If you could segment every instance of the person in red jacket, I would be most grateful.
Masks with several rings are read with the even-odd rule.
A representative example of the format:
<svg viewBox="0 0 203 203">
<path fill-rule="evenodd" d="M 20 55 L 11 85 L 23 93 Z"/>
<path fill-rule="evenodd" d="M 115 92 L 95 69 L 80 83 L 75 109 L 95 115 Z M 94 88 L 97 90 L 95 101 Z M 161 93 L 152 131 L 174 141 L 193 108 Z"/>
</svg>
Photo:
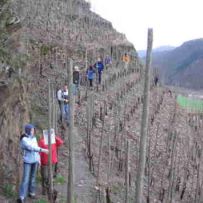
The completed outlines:
<svg viewBox="0 0 203 203">
<path fill-rule="evenodd" d="M 42 194 L 45 195 L 48 190 L 49 179 L 48 178 L 48 155 L 45 153 L 41 152 L 40 155 L 41 164 L 41 168 L 42 186 Z M 58 136 L 55 136 L 55 141 L 56 142 L 52 143 L 52 166 L 54 174 L 54 176 L 56 176 L 56 172 L 55 168 L 58 162 L 58 158 L 57 153 L 59 147 L 64 143 L 62 139 Z M 43 135 L 42 137 L 39 141 L 38 145 L 43 148 L 48 149 L 48 142 L 47 144 Z"/>
</svg>

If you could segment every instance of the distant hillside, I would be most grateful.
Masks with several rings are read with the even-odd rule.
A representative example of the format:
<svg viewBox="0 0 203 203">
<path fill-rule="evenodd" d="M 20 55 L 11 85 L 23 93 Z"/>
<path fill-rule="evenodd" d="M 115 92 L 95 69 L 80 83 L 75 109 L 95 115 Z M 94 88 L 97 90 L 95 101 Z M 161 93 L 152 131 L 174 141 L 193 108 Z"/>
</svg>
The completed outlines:
<svg viewBox="0 0 203 203">
<path fill-rule="evenodd" d="M 174 49 L 170 51 L 159 52 L 158 54 L 153 55 L 153 67 L 159 68 L 162 81 L 166 83 L 166 84 L 175 85 L 183 87 L 195 89 L 199 89 L 203 88 L 203 79 L 202 81 L 203 75 L 203 39 L 195 39 L 197 40 L 193 40 L 183 43 L 181 46 Z"/>
<path fill-rule="evenodd" d="M 170 51 L 174 49 L 176 47 L 170 46 L 162 46 L 158 47 L 154 49 L 153 50 L 153 55 L 156 54 L 158 54 L 166 51 Z M 139 53 L 138 54 L 140 58 L 145 58 L 146 54 L 146 50 L 141 50 L 137 52 Z"/>
</svg>

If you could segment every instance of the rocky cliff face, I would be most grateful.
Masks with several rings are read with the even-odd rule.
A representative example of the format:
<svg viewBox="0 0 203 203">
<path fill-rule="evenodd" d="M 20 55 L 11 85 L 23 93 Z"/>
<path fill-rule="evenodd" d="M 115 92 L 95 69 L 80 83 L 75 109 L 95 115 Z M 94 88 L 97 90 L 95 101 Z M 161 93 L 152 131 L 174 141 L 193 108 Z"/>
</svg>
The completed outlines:
<svg viewBox="0 0 203 203">
<path fill-rule="evenodd" d="M 48 92 L 47 86 L 49 77 L 57 86 L 63 84 L 66 80 L 67 76 L 65 66 L 67 59 L 71 57 L 74 61 L 74 64 L 78 64 L 81 67 L 85 67 L 85 53 L 87 53 L 88 60 L 88 64 L 93 63 L 97 56 L 103 57 L 110 53 L 116 60 L 120 59 L 121 54 L 126 51 L 134 50 L 133 44 L 129 43 L 123 34 L 117 33 L 110 23 L 96 14 L 90 11 L 90 4 L 82 0 L 77 0 L 70 4 L 62 0 L 58 1 L 52 0 L 40 0 L 36 1 L 30 0 L 18 0 L 14 1 L 4 0 L 0 2 L 0 103 L 0 170 L 0 182 L 18 185 L 19 181 L 20 166 L 22 157 L 19 148 L 19 138 L 25 123 L 30 121 L 36 123 L 41 128 L 46 127 Z"/>
<path fill-rule="evenodd" d="M 19 77 L 19 70 L 20 66 L 25 63 L 22 61 L 23 55 L 23 47 L 19 39 L 21 27 L 16 16 L 12 12 L 9 2 L 5 0 L 0 2 L 0 70 L 0 136 L 0 175 L 1 189 L 8 184 L 14 184 L 14 188 L 19 181 L 20 175 L 20 169 L 18 166 L 21 162 L 21 153 L 19 149 L 19 137 L 22 132 L 23 126 L 29 119 L 29 115 L 27 98 L 26 85 L 24 82 L 23 78 Z"/>
<path fill-rule="evenodd" d="M 0 110 L 0 161 L 1 159 L 0 166 L 0 181 L 4 187 L 7 184 L 14 184 L 14 185 L 18 184 L 21 172 L 21 167 L 18 166 L 21 164 L 21 152 L 19 148 L 19 138 L 22 132 L 23 125 L 29 120 L 29 114 L 27 105 L 26 90 L 23 82 L 19 80 L 15 80 L 10 83 L 0 86 L 0 93 L 1 97 L 0 104 L 1 107 Z"/>
</svg>

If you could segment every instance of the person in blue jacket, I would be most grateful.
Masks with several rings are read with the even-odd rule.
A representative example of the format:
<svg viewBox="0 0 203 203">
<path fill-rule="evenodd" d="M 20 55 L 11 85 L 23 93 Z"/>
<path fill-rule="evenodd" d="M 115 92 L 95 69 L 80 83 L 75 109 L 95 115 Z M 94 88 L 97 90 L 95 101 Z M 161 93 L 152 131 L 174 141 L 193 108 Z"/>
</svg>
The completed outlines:
<svg viewBox="0 0 203 203">
<path fill-rule="evenodd" d="M 99 84 L 101 84 L 102 74 L 102 70 L 103 72 L 104 66 L 102 61 L 99 57 L 98 60 L 95 64 L 94 67 L 96 68 L 98 75 L 98 80 Z"/>
<path fill-rule="evenodd" d="M 90 67 L 87 69 L 86 75 L 87 73 L 87 78 L 89 81 L 89 86 L 92 87 L 93 87 L 93 80 L 95 76 L 95 72 L 92 66 L 88 66 Z"/>
<path fill-rule="evenodd" d="M 23 163 L 24 161 L 23 168 L 23 175 L 22 180 L 19 191 L 19 199 L 16 201 L 19 203 L 24 203 L 28 193 L 30 198 L 35 198 L 35 183 L 37 168 L 40 161 L 40 157 L 39 152 L 43 152 L 48 154 L 48 150 L 39 147 L 38 144 L 37 140 L 34 134 L 35 132 L 34 126 L 32 124 L 28 124 L 26 125 L 25 126 L 25 132 L 20 138 L 20 146 L 23 151 Z"/>
</svg>

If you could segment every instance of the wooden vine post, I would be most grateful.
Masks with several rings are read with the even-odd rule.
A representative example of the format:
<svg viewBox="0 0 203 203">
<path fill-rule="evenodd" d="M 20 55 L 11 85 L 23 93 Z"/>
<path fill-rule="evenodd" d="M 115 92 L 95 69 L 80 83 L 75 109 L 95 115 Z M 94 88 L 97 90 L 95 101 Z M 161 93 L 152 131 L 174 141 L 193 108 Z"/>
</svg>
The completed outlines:
<svg viewBox="0 0 203 203">
<path fill-rule="evenodd" d="M 48 103 L 49 101 L 48 108 L 48 123 L 49 127 L 48 132 L 48 147 L 49 151 L 48 158 L 48 174 L 49 180 L 48 197 L 50 202 L 53 203 L 53 181 L 52 164 L 52 153 L 51 136 L 52 120 L 52 86 L 49 78 L 48 83 L 48 95 L 49 99 Z"/>
<path fill-rule="evenodd" d="M 74 143 L 75 145 L 74 139 L 75 135 L 74 137 L 74 112 L 75 98 L 73 94 L 73 79 L 72 81 L 73 73 L 73 62 L 74 61 L 70 60 L 69 67 L 67 67 L 68 75 L 68 83 L 69 101 L 69 115 L 70 113 L 69 119 L 70 117 L 69 124 L 69 129 L 68 133 L 69 139 L 68 146 L 69 152 L 68 167 L 69 165 L 68 172 L 68 178 L 67 197 L 67 203 L 73 203 L 74 201 Z M 68 63 L 68 60 L 67 61 Z"/>
<path fill-rule="evenodd" d="M 148 29 L 148 40 L 147 55 L 146 60 L 145 77 L 144 90 L 144 94 L 143 109 L 142 114 L 141 133 L 139 151 L 139 162 L 137 174 L 136 183 L 136 199 L 135 203 L 141 203 L 144 201 L 143 198 L 144 178 L 144 174 L 146 159 L 146 151 L 148 128 L 148 119 L 149 109 L 149 105 L 150 91 L 149 93 L 150 85 L 150 73 L 151 59 L 152 49 L 153 35 L 153 31 L 152 29 Z"/>
</svg>

